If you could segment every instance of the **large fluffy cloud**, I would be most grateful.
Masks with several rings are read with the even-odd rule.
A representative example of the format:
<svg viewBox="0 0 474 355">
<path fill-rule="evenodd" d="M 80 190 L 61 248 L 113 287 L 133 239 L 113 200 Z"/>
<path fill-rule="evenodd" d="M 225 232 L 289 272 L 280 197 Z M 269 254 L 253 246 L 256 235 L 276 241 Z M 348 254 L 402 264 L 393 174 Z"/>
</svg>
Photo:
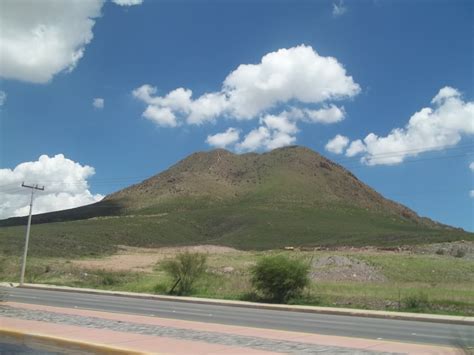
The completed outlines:
<svg viewBox="0 0 474 355">
<path fill-rule="evenodd" d="M 94 168 L 78 163 L 66 158 L 61 153 L 52 157 L 43 154 L 37 161 L 21 163 L 13 169 L 0 169 L 0 179 L 1 183 L 0 190 L 0 219 L 15 216 L 20 216 L 28 214 L 30 189 L 21 188 L 22 181 L 30 185 L 36 184 L 45 185 L 45 190 L 36 194 L 33 212 L 34 214 L 76 207 L 92 203 L 101 200 L 104 196 L 97 194 L 93 195 L 89 189 L 87 179 L 95 173 Z"/>
<path fill-rule="evenodd" d="M 84 53 L 85 47 L 93 38 L 92 29 L 95 23 L 94 19 L 100 16 L 103 0 L 71 0 L 67 1 L 47 0 L 2 0 L 0 7 L 0 21 L 2 29 L 0 33 L 0 49 L 1 55 L 0 76 L 9 79 L 15 79 L 29 82 L 40 83 L 48 82 L 56 73 L 73 70 Z"/>
<path fill-rule="evenodd" d="M 321 56 L 310 46 L 302 45 L 290 48 L 278 50 L 264 55 L 259 64 L 244 64 L 239 66 L 226 77 L 219 91 L 206 93 L 194 98 L 191 89 L 177 88 L 162 96 L 157 95 L 157 88 L 146 83 L 132 91 L 133 96 L 147 105 L 142 116 L 162 127 L 176 127 L 186 124 L 195 125 L 214 121 L 220 117 L 239 121 L 244 120 L 258 119 L 260 124 L 246 135 L 241 142 L 237 142 L 238 136 L 234 128 L 208 137 L 207 143 L 213 146 L 226 146 L 234 144 L 234 149 L 244 151 L 274 148 L 292 144 L 296 141 L 295 135 L 298 131 L 297 122 L 329 124 L 339 122 L 345 118 L 345 110 L 332 102 L 353 97 L 360 92 L 360 87 L 346 72 L 342 64 L 332 57 Z"/>
<path fill-rule="evenodd" d="M 355 96 L 360 90 L 359 85 L 353 81 L 352 77 L 347 75 L 345 69 L 335 58 L 321 56 L 310 46 L 302 45 L 269 53 L 262 57 L 261 62 L 257 64 L 245 64 L 241 65 L 227 76 L 220 91 L 206 93 L 196 98 L 192 97 L 193 93 L 190 89 L 180 88 L 174 90 L 163 96 L 156 96 L 157 89 L 148 84 L 143 85 L 132 92 L 134 96 L 148 105 L 143 116 L 162 126 L 176 126 L 181 123 L 198 124 L 214 120 L 220 116 L 230 117 L 236 119 L 252 119 L 265 113 L 280 104 L 295 102 L 305 105 L 313 105 Z M 340 120 L 345 116 L 342 109 L 332 105 L 322 109 L 308 111 L 308 116 L 310 120 L 328 123 Z M 149 112 L 157 112 L 162 113 L 164 110 L 174 117 L 174 124 L 170 124 L 171 119 L 157 119 Z"/>
<path fill-rule="evenodd" d="M 93 38 L 93 27 L 97 18 L 101 16 L 101 10 L 105 0 L 1 0 L 0 5 L 0 54 L 0 77 L 36 83 L 45 83 L 51 80 L 57 73 L 72 71 L 83 56 L 87 45 Z M 119 5 L 136 5 L 141 4 L 143 0 L 114 0 L 113 2 Z"/>
<path fill-rule="evenodd" d="M 388 165 L 401 163 L 408 157 L 415 156 L 423 152 L 441 150 L 456 145 L 461 139 L 463 135 L 470 136 L 474 135 L 474 102 L 465 102 L 458 90 L 451 87 L 443 87 L 431 101 L 432 107 L 426 107 L 412 115 L 405 127 L 393 129 L 387 136 L 379 136 L 374 133 L 370 133 L 362 140 L 354 140 L 346 151 L 346 156 L 354 156 L 358 154 L 363 154 L 362 161 L 369 165 L 383 164 Z"/>
<path fill-rule="evenodd" d="M 304 103 L 319 103 L 354 96 L 360 91 L 360 87 L 353 81 L 352 77 L 346 75 L 345 69 L 335 58 L 321 56 L 309 46 L 304 45 L 286 49 L 281 49 L 275 52 L 269 53 L 262 57 L 261 63 L 241 65 L 224 80 L 224 91 L 227 95 L 230 106 L 229 109 L 232 115 L 238 118 L 249 119 L 274 106 L 278 103 L 284 103 L 294 100 Z"/>
</svg>

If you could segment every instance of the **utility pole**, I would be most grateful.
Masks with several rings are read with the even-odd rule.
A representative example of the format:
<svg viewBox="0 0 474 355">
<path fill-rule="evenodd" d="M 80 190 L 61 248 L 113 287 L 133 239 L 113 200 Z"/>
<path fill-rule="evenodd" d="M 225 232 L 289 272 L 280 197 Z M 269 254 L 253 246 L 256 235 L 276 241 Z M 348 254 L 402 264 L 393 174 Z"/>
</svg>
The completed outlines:
<svg viewBox="0 0 474 355">
<path fill-rule="evenodd" d="M 35 190 L 39 190 L 43 191 L 45 186 L 41 187 L 40 188 L 37 184 L 33 186 L 26 185 L 22 183 L 21 187 L 29 188 L 31 189 L 31 193 L 30 204 L 28 221 L 26 234 L 26 238 L 23 258 L 22 260 L 22 264 L 20 281 L 20 285 L 23 285 L 26 266 L 26 261 L 28 250 L 29 239 L 31 224 L 32 215 L 33 199 Z"/>
</svg>

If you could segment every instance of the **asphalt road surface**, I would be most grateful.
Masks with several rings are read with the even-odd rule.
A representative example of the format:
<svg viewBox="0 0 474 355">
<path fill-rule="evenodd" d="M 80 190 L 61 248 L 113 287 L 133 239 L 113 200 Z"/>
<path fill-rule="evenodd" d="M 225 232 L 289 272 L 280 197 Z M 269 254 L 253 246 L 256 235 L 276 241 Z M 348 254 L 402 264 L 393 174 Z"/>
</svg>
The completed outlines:
<svg viewBox="0 0 474 355">
<path fill-rule="evenodd" d="M 4 343 L 0 336 L 0 354 L 11 355 L 19 354 L 26 355 L 59 355 L 62 353 L 35 349 L 28 347 L 22 344 L 17 344 L 13 343 L 5 342 Z"/>
<path fill-rule="evenodd" d="M 374 339 L 382 339 L 413 343 L 423 343 L 455 346 L 465 348 L 474 346 L 474 326 L 373 318 L 271 310 L 254 309 L 241 307 L 214 305 L 143 299 L 128 297 L 80 293 L 16 288 L 9 288 L 7 300 L 14 302 L 46 305 L 58 307 L 85 309 L 119 313 L 124 313 L 221 324 L 273 329 L 330 335 Z"/>
</svg>

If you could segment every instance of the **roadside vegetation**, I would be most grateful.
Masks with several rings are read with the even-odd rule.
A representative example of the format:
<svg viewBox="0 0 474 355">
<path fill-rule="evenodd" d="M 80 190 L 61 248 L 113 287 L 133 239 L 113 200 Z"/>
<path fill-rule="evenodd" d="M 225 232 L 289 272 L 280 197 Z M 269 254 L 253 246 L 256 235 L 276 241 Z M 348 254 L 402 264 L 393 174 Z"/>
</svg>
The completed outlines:
<svg viewBox="0 0 474 355">
<path fill-rule="evenodd" d="M 187 295 L 191 294 L 194 285 L 205 272 L 206 270 L 206 265 L 207 255 L 202 253 L 191 253 L 185 250 L 185 252 L 177 254 L 175 258 L 166 260 L 161 263 L 161 267 L 168 275 L 172 279 L 173 285 L 168 293 L 180 295 Z"/>
<path fill-rule="evenodd" d="M 189 289 L 173 291 L 177 293 L 201 297 L 259 301 L 273 298 L 271 292 L 266 294 L 264 287 L 258 291 L 259 283 L 254 280 L 256 265 L 267 265 L 261 260 L 296 260 L 306 266 L 309 283 L 302 282 L 306 287 L 300 287 L 289 297 L 282 297 L 287 303 L 324 306 L 449 314 L 474 316 L 474 264 L 473 243 L 465 242 L 452 245 L 448 243 L 424 248 L 420 247 L 404 251 L 382 250 L 373 248 L 308 251 L 241 251 L 229 248 L 207 246 L 188 248 L 135 249 L 118 247 L 119 253 L 111 256 L 71 258 L 57 257 L 40 257 L 31 252 L 27 265 L 26 282 L 163 294 L 168 294 L 176 282 L 179 272 L 169 266 L 178 260 L 177 256 L 184 253 L 206 255 L 196 264 L 201 266 Z M 0 281 L 19 282 L 20 256 L 0 256 Z M 436 252 L 440 247 L 449 250 L 463 249 L 465 254 L 462 258 L 448 252 L 441 255 Z M 267 270 L 271 276 L 276 269 L 270 262 Z"/>
<path fill-rule="evenodd" d="M 274 255 L 260 258 L 251 270 L 251 282 L 257 294 L 261 294 L 262 300 L 267 301 L 281 303 L 286 303 L 291 300 L 300 296 L 304 288 L 310 284 L 309 273 L 310 264 L 302 260 L 287 257 L 283 255 Z"/>
</svg>

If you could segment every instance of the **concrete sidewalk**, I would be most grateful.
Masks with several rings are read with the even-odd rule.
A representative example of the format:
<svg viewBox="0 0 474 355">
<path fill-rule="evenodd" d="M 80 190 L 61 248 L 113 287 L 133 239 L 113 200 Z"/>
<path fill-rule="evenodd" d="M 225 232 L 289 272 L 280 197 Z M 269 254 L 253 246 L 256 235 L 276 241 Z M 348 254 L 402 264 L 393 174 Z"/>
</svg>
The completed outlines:
<svg viewBox="0 0 474 355">
<path fill-rule="evenodd" d="M 68 347 L 85 349 L 95 353 L 118 353 L 203 354 L 232 354 L 311 353 L 320 352 L 344 354 L 397 353 L 420 354 L 462 354 L 460 350 L 452 348 L 419 344 L 409 344 L 382 340 L 373 340 L 283 331 L 187 321 L 123 314 L 74 309 L 68 309 L 46 306 L 7 302 L 3 308 L 9 311 L 0 312 L 0 336 L 16 335 L 16 339 L 27 339 L 33 337 Z M 30 320 L 34 315 L 36 320 Z"/>
</svg>

